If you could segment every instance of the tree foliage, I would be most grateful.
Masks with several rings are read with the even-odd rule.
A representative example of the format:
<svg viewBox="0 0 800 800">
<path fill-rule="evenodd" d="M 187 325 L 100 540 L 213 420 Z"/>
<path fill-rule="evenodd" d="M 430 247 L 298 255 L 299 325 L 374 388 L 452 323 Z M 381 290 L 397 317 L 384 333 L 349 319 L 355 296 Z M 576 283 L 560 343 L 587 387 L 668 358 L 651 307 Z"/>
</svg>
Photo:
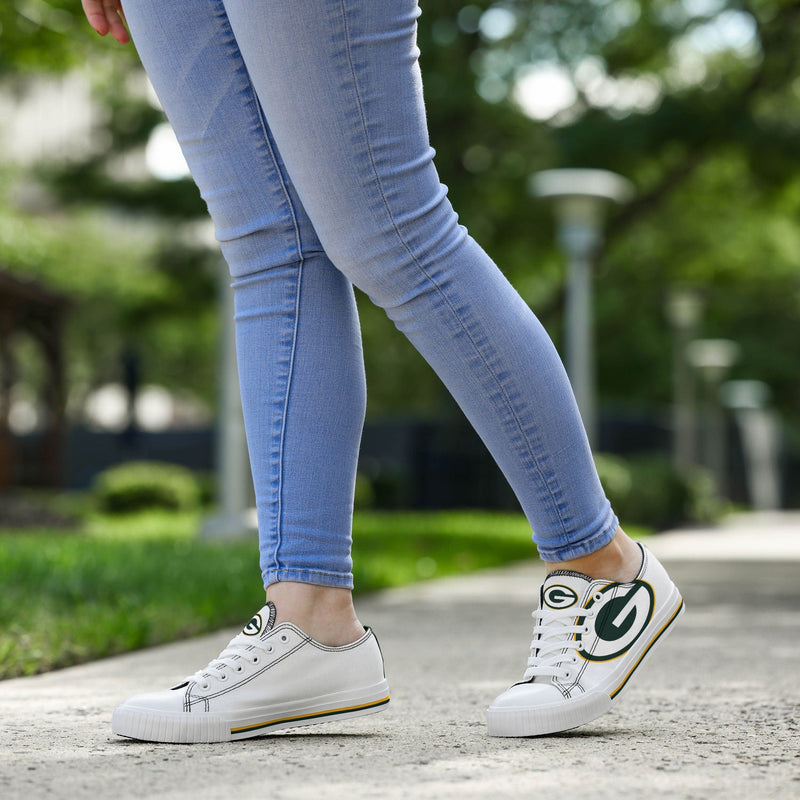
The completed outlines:
<svg viewBox="0 0 800 800">
<path fill-rule="evenodd" d="M 2 42 L 0 49 L 0 78 L 12 79 L 49 72 L 59 73 L 85 63 L 89 59 L 107 51 L 107 46 L 87 25 L 81 9 L 80 0 L 5 0 L 0 6 L 0 35 Z M 135 57 L 133 52 L 119 53 L 115 56 L 132 63 Z"/>
<path fill-rule="evenodd" d="M 676 285 L 697 289 L 707 309 L 698 335 L 734 337 L 743 348 L 734 375 L 768 381 L 784 414 L 795 416 L 798 398 L 796 329 L 800 312 L 800 234 L 798 220 L 800 139 L 797 135 L 800 102 L 797 37 L 800 32 L 800 3 L 722 0 L 516 0 L 468 5 L 441 0 L 424 4 L 431 41 L 423 49 L 423 65 L 446 83 L 457 82 L 457 66 L 448 71 L 447 63 L 471 65 L 473 88 L 468 136 L 488 148 L 484 163 L 495 164 L 533 143 L 525 170 L 546 167 L 600 167 L 622 173 L 636 184 L 636 199 L 610 216 L 605 250 L 599 257 L 597 316 L 601 398 L 607 403 L 662 404 L 669 401 L 671 342 L 664 309 L 667 292 Z M 496 176 L 512 188 L 517 214 L 502 208 L 498 216 L 511 227 L 491 231 L 494 205 L 481 203 L 483 186 L 497 174 L 469 176 L 464 142 L 454 142 L 446 111 L 428 96 L 434 144 L 457 149 L 445 160 L 460 179 L 448 176 L 455 202 L 466 220 L 558 338 L 563 271 L 554 274 L 550 210 L 526 197 L 521 181 Z M 525 120 L 526 133 L 513 137 L 510 149 L 502 137 L 506 118 L 526 99 L 519 92 L 526 86 L 545 95 L 533 103 L 536 121 Z M 442 25 L 459 31 L 450 44 L 443 43 Z M 563 98 L 547 112 L 548 91 Z"/>
<path fill-rule="evenodd" d="M 419 34 L 427 109 L 439 170 L 463 222 L 487 249 L 559 341 L 563 295 L 563 264 L 554 242 L 552 209 L 527 194 L 528 175 L 550 167 L 598 167 L 622 173 L 636 184 L 636 197 L 621 209 L 609 209 L 606 244 L 597 269 L 597 328 L 601 401 L 651 407 L 669 402 L 671 340 L 664 309 L 666 294 L 676 285 L 693 288 L 704 298 L 705 313 L 697 335 L 735 338 L 743 349 L 734 376 L 766 380 L 785 415 L 799 425 L 796 329 L 800 314 L 800 182 L 798 178 L 800 99 L 800 1 L 786 0 L 423 0 Z M 122 152 L 140 147 L 162 116 L 138 94 L 126 90 L 134 56 L 97 39 L 81 21 L 77 0 L 14 0 L 0 9 L 3 42 L 0 73 L 10 78 L 32 70 L 65 69 L 92 57 L 97 96 L 106 109 L 105 144 L 84 161 L 47 168 L 42 174 L 64 208 L 109 204 L 129 215 L 148 214 L 183 222 L 204 213 L 202 203 L 190 181 L 117 180 L 113 167 Z M 378 311 L 361 302 L 373 412 L 447 408 L 437 380 Z M 166 265 L 186 260 L 175 248 L 148 263 L 168 296 L 180 296 L 187 272 Z M 145 337 L 157 331 L 159 315 L 119 295 L 119 326 L 134 324 Z M 213 294 L 208 287 L 192 304 L 212 306 Z M 176 367 L 153 357 L 153 375 Z M 173 317 L 191 330 L 191 313 Z"/>
</svg>

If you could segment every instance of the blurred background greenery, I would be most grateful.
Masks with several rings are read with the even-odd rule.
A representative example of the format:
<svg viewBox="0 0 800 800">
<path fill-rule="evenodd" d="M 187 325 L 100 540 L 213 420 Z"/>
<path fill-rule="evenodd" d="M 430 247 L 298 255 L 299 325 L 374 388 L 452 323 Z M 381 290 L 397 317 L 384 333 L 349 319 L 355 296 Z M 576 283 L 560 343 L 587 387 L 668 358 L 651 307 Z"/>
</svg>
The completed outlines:
<svg viewBox="0 0 800 800">
<path fill-rule="evenodd" d="M 710 485 L 703 470 L 680 472 L 670 466 L 675 343 L 668 302 L 677 289 L 694 297 L 701 310 L 692 336 L 736 341 L 739 357 L 726 377 L 763 382 L 780 421 L 783 503 L 800 505 L 800 173 L 800 1 L 773 0 L 423 0 L 419 39 L 430 130 L 439 170 L 462 221 L 501 267 L 561 347 L 565 288 L 564 260 L 555 241 L 553 207 L 531 197 L 528 178 L 544 168 L 577 167 L 609 169 L 633 181 L 635 197 L 609 214 L 603 248 L 596 258 L 595 301 L 600 439 L 600 473 L 616 504 L 631 520 L 655 527 L 716 516 L 720 499 L 748 502 L 740 470 L 732 467 L 727 487 Z M 32 280 L 67 303 L 59 341 L 64 350 L 66 428 L 88 434 L 71 442 L 61 480 L 81 489 L 114 460 L 139 460 L 126 392 L 134 384 L 155 411 L 138 422 L 149 436 L 199 430 L 211 437 L 218 401 L 220 263 L 199 194 L 177 159 L 168 127 L 132 49 L 96 37 L 84 21 L 78 0 L 9 0 L 0 6 L 0 271 L 22 282 Z M 455 474 L 477 506 L 514 509 L 514 500 L 465 431 L 465 422 L 436 377 L 379 310 L 359 296 L 369 387 L 368 426 L 359 495 L 361 505 L 383 508 L 432 505 L 424 491 L 434 473 Z M 0 417 L 10 421 L 4 447 L 19 460 L 48 423 L 48 363 L 31 337 L 0 327 L 0 350 L 13 351 L 14 374 L 0 366 L 0 383 L 6 390 Z M 401 428 L 423 443 L 409 459 L 381 459 Z M 4 475 L 7 488 L 45 482 L 16 465 Z M 125 445 L 104 456 L 90 434 L 115 436 Z M 427 457 L 415 490 L 406 468 L 423 450 Z M 183 463 L 205 471 L 211 466 L 188 447 Z M 742 456 L 730 416 L 731 464 Z M 165 438 L 164 452 L 177 452 L 176 439 Z"/>
<path fill-rule="evenodd" d="M 599 262 L 596 299 L 599 391 L 602 407 L 654 413 L 671 402 L 670 331 L 665 315 L 665 296 L 674 285 L 697 289 L 705 303 L 699 336 L 735 337 L 742 351 L 733 373 L 765 381 L 793 437 L 798 429 L 797 319 L 800 312 L 800 179 L 794 166 L 800 156 L 798 50 L 800 4 L 778 0 L 509 0 L 466 4 L 457 0 L 426 0 L 419 33 L 430 129 L 440 171 L 463 222 L 492 255 L 560 343 L 564 279 L 563 260 L 554 243 L 552 211 L 525 191 L 530 173 L 555 166 L 601 167 L 618 172 L 635 182 L 637 197 L 613 215 Z M 3 113 L 0 185 L 0 265 L 18 275 L 34 276 L 68 295 L 74 307 L 68 319 L 69 410 L 77 419 L 91 390 L 120 378 L 121 354 L 134 347 L 144 383 L 162 386 L 214 409 L 217 324 L 214 253 L 198 230 L 205 208 L 188 176 L 164 180 L 151 173 L 165 135 L 162 117 L 132 50 L 98 38 L 88 29 L 74 0 L 13 0 L 0 8 Z M 370 388 L 370 415 L 453 414 L 452 405 L 431 372 L 379 311 L 361 302 Z"/>
</svg>

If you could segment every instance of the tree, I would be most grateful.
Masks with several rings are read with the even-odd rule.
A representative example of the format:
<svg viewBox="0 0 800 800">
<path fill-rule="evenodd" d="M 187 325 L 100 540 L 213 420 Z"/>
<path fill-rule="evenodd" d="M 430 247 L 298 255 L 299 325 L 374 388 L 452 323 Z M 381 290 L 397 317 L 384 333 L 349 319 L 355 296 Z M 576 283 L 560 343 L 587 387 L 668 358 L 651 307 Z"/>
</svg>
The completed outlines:
<svg viewBox="0 0 800 800">
<path fill-rule="evenodd" d="M 472 111 L 462 138 L 452 137 L 453 123 L 443 92 L 428 104 L 434 143 L 451 150 L 440 163 L 465 218 L 558 338 L 561 272 L 555 272 L 548 212 L 527 200 L 519 182 L 507 181 L 528 220 L 512 215 L 513 236 L 501 227 L 495 238 L 485 220 L 496 208 L 491 202 L 477 208 L 466 196 L 483 199 L 484 174 L 462 195 L 469 160 L 463 140 L 470 138 L 487 149 L 482 162 L 495 163 L 509 156 L 497 134 L 514 108 L 525 107 L 533 118 L 526 127 L 535 152 L 525 165 L 567 166 L 598 167 L 618 171 L 636 182 L 637 198 L 611 218 L 598 286 L 601 395 L 605 402 L 647 405 L 668 402 L 670 341 L 664 314 L 665 293 L 676 283 L 702 291 L 707 308 L 703 334 L 734 337 L 743 347 L 737 374 L 767 380 L 783 413 L 797 425 L 798 384 L 794 341 L 799 312 L 800 240 L 796 223 L 800 190 L 795 168 L 800 154 L 796 123 L 800 102 L 795 82 L 800 55 L 794 43 L 800 30 L 800 3 L 763 1 L 553 0 L 463 4 L 444 0 L 425 4 L 430 40 L 422 53 L 433 53 L 434 90 L 451 63 L 472 66 L 475 88 L 470 105 L 462 96 L 454 102 Z M 446 81 L 456 83 L 458 66 L 451 66 Z M 525 125 L 518 121 L 520 135 L 511 139 L 518 148 Z"/>
<path fill-rule="evenodd" d="M 698 289 L 706 300 L 702 335 L 733 336 L 743 347 L 736 375 L 767 380 L 785 417 L 800 426 L 795 334 L 800 313 L 799 183 L 794 167 L 800 156 L 797 134 L 800 3 L 793 0 L 521 0 L 423 0 L 419 36 L 432 143 L 438 151 L 437 164 L 461 218 L 515 284 L 559 342 L 564 268 L 553 241 L 551 211 L 526 193 L 530 173 L 555 166 L 601 167 L 623 173 L 637 184 L 637 198 L 612 216 L 599 268 L 597 317 L 601 402 L 651 408 L 668 403 L 670 338 L 663 310 L 665 293 L 676 283 Z M 110 173 L 119 152 L 139 147 L 162 117 L 145 99 L 125 92 L 134 53 L 110 48 L 87 30 L 73 0 L 18 0 L 0 10 L 4 38 L 0 73 L 10 76 L 37 69 L 58 69 L 81 62 L 89 52 L 102 66 L 93 69 L 98 96 L 108 111 L 106 145 L 85 161 L 42 172 L 66 209 L 111 203 L 126 213 L 187 221 L 203 213 L 202 203 L 190 182 L 118 181 Z M 436 379 L 379 311 L 361 302 L 373 413 L 450 408 Z M 160 258 L 157 270 L 174 299 L 181 269 Z M 134 318 L 140 331 L 148 326 L 121 295 L 122 321 Z M 194 306 L 213 303 L 210 287 Z M 176 324 L 190 325 L 189 314 L 175 313 Z"/>
</svg>

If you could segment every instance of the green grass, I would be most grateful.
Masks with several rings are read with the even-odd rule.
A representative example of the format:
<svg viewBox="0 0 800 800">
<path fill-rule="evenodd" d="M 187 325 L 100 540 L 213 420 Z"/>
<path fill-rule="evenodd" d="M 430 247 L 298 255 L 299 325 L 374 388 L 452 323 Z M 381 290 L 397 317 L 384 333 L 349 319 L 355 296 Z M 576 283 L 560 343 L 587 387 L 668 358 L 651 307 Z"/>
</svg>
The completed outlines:
<svg viewBox="0 0 800 800">
<path fill-rule="evenodd" d="M 189 513 L 152 512 L 125 516 L 91 516 L 81 533 L 38 531 L 0 532 L 0 678 L 31 674 L 241 623 L 263 602 L 256 540 L 227 543 L 202 542 L 195 538 L 200 516 Z M 533 554 L 526 521 L 520 516 L 462 512 L 437 514 L 358 514 L 355 523 L 355 573 L 358 590 L 368 591 L 529 557 Z"/>
<path fill-rule="evenodd" d="M 0 531 L 0 679 L 40 672 L 242 623 L 263 601 L 256 540 L 221 543 L 199 541 L 195 535 L 201 518 L 195 513 L 150 512 L 124 516 L 90 516 L 82 532 Z M 528 524 L 522 515 L 474 512 L 400 513 L 360 512 L 354 522 L 354 568 L 357 590 L 364 592 L 534 557 Z"/>
</svg>

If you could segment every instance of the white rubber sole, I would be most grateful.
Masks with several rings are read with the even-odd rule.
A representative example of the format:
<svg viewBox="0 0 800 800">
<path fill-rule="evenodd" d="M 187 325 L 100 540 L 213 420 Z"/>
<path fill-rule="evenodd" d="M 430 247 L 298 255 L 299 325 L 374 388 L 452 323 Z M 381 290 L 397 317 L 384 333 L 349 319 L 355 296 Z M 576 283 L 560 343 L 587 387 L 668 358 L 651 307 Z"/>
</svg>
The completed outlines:
<svg viewBox="0 0 800 800">
<path fill-rule="evenodd" d="M 112 731 L 116 734 L 139 740 L 170 743 L 193 743 L 233 741 L 267 734 L 278 730 L 311 725 L 376 713 L 386 709 L 390 701 L 388 683 L 384 680 L 374 686 L 260 708 L 238 709 L 233 712 L 164 712 L 124 704 L 114 710 L 112 717 Z"/>
<path fill-rule="evenodd" d="M 643 664 L 671 630 L 674 622 L 683 614 L 685 607 L 681 596 L 675 587 L 665 611 L 650 623 L 649 630 L 639 647 L 631 651 L 622 666 L 610 676 L 605 685 L 578 697 L 547 705 L 513 708 L 488 708 L 486 713 L 489 736 L 501 737 L 526 737 L 548 735 L 578 727 L 594 720 L 610 710 L 628 688 L 630 680 L 637 669 Z"/>
</svg>

